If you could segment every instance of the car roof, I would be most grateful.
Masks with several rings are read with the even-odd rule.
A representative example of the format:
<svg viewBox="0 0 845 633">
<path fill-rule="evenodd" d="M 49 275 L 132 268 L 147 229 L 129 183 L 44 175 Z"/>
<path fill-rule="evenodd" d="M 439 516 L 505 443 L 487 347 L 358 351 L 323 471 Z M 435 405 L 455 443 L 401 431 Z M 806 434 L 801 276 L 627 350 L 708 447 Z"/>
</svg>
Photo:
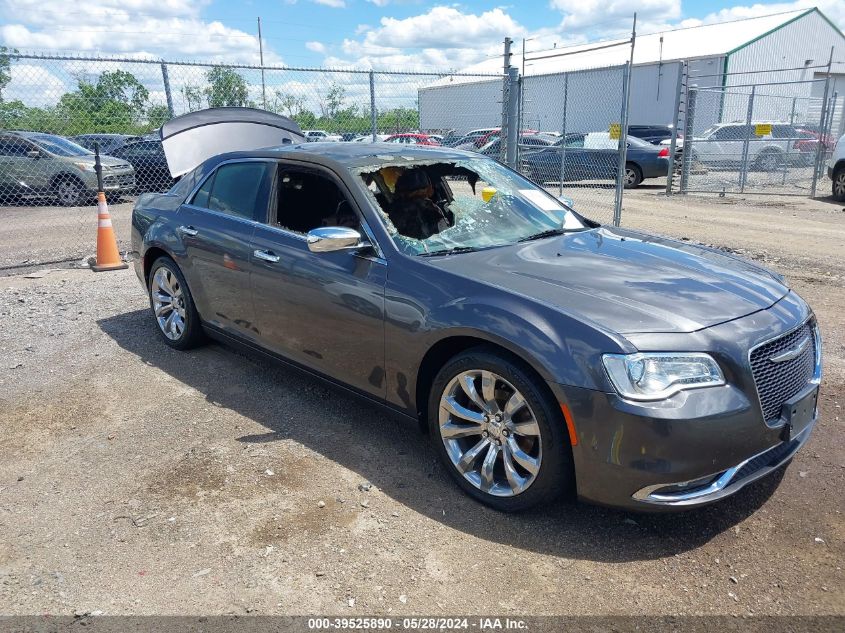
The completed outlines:
<svg viewBox="0 0 845 633">
<path fill-rule="evenodd" d="M 235 160 L 243 158 L 277 158 L 296 159 L 329 165 L 333 164 L 349 168 L 362 167 L 392 160 L 414 160 L 451 161 L 482 158 L 478 153 L 439 146 L 400 146 L 393 144 L 379 142 L 375 143 L 346 143 L 312 142 L 255 150 L 234 152 L 218 155 L 207 160 L 204 164 L 203 170 L 209 169 L 217 164 L 226 160 Z"/>
</svg>

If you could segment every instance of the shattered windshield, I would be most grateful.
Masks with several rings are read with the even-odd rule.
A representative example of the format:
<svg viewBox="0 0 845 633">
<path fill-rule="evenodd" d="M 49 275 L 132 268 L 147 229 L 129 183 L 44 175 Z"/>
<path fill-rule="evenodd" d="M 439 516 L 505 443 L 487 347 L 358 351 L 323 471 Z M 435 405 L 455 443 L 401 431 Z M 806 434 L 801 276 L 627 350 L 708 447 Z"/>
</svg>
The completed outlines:
<svg viewBox="0 0 845 633">
<path fill-rule="evenodd" d="M 445 162 L 384 157 L 383 163 L 353 170 L 360 176 L 381 213 L 383 222 L 398 248 L 407 254 L 420 255 L 458 252 L 503 246 L 564 232 L 585 229 L 585 225 L 566 205 L 541 188 L 493 160 L 481 158 Z"/>
</svg>

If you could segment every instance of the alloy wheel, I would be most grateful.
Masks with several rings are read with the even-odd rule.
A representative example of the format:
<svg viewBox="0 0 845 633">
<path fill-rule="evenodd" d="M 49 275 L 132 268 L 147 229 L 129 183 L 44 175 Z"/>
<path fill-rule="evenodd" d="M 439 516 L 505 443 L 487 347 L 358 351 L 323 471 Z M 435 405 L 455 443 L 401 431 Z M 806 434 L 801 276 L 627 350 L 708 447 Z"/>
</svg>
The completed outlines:
<svg viewBox="0 0 845 633">
<path fill-rule="evenodd" d="M 841 170 L 835 177 L 833 185 L 833 192 L 836 197 L 840 199 L 845 198 L 845 170 Z"/>
<path fill-rule="evenodd" d="M 635 184 L 637 181 L 637 175 L 635 171 L 631 168 L 625 168 L 624 179 L 625 184 L 630 186 Z"/>
<path fill-rule="evenodd" d="M 175 274 L 165 266 L 157 268 L 153 276 L 150 288 L 154 314 L 159 327 L 164 335 L 169 339 L 175 341 L 181 337 L 185 330 L 185 321 L 186 315 L 184 294 L 181 286 Z"/>
<path fill-rule="evenodd" d="M 81 195 L 82 190 L 79 184 L 72 180 L 61 180 L 56 187 L 56 196 L 59 202 L 64 206 L 71 206 L 78 203 Z"/>
<path fill-rule="evenodd" d="M 465 479 L 481 491 L 497 497 L 511 497 L 522 493 L 534 482 L 540 469 L 542 455 L 540 427 L 533 411 L 521 393 L 502 376 L 487 370 L 463 371 L 448 382 L 440 399 L 439 424 L 440 435 L 452 464 Z"/>
</svg>

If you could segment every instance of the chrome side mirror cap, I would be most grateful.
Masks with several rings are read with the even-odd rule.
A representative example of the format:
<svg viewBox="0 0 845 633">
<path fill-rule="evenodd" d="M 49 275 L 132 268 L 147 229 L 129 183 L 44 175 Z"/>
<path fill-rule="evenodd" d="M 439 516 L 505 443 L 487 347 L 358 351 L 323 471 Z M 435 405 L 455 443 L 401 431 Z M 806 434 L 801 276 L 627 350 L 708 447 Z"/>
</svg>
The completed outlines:
<svg viewBox="0 0 845 633">
<path fill-rule="evenodd" d="M 333 227 L 322 227 L 313 229 L 306 234 L 306 241 L 310 251 L 316 253 L 332 252 L 342 250 L 364 248 L 370 244 L 362 239 L 360 232 L 352 228 L 335 226 Z"/>
</svg>

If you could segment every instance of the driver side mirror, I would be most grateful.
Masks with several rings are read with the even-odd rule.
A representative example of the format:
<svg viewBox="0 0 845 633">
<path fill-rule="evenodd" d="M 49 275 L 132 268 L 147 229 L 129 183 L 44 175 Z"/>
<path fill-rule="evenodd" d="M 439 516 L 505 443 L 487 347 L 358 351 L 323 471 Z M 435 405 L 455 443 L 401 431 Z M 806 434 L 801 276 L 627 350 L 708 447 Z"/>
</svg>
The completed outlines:
<svg viewBox="0 0 845 633">
<path fill-rule="evenodd" d="M 369 242 L 363 240 L 360 232 L 352 228 L 335 226 L 333 227 L 321 227 L 310 230 L 306 235 L 306 241 L 310 251 L 316 253 L 333 252 L 343 250 L 358 249 L 370 246 Z"/>
</svg>

